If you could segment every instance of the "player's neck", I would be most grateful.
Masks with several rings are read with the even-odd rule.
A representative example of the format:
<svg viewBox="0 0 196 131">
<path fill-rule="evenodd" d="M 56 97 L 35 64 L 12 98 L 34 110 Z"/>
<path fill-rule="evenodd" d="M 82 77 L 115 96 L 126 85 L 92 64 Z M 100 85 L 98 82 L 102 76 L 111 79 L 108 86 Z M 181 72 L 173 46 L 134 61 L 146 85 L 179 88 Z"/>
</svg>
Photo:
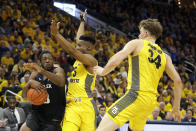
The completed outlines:
<svg viewBox="0 0 196 131">
<path fill-rule="evenodd" d="M 153 43 L 155 43 L 156 39 L 155 39 L 151 37 L 147 37 L 144 39 Z"/>
</svg>

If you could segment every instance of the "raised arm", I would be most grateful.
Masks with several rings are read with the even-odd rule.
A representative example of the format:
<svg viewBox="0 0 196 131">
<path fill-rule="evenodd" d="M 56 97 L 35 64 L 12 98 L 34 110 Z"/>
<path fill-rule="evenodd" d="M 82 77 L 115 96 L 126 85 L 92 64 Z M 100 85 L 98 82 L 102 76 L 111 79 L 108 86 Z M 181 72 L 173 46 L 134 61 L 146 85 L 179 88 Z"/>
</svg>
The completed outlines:
<svg viewBox="0 0 196 131">
<path fill-rule="evenodd" d="M 89 54 L 84 54 L 75 48 L 74 45 L 73 45 L 67 40 L 59 33 L 58 28 L 60 23 L 57 23 L 53 20 L 52 19 L 51 26 L 51 33 L 61 45 L 64 50 L 76 59 L 83 63 L 85 65 L 92 67 L 97 65 L 97 62 L 95 58 Z"/>
<path fill-rule="evenodd" d="M 133 53 L 136 48 L 138 44 L 139 41 L 140 43 L 140 40 L 133 40 L 129 42 L 128 42 L 123 49 L 110 58 L 108 62 L 104 68 L 97 66 L 94 68 L 94 72 L 98 74 L 96 75 L 104 76 L 106 75 L 116 68 L 129 54 Z"/>
<path fill-rule="evenodd" d="M 80 11 L 80 25 L 77 32 L 76 39 L 76 41 L 77 43 L 80 37 L 81 36 L 85 34 L 85 21 L 87 14 L 87 8 L 84 13 L 83 15 Z"/>
<path fill-rule="evenodd" d="M 181 79 L 178 73 L 175 69 L 174 64 L 173 66 L 171 58 L 167 55 L 166 56 L 166 68 L 165 70 L 168 75 L 174 82 L 174 95 L 173 110 L 171 114 L 172 115 L 174 115 L 176 120 L 178 120 L 179 123 L 181 121 L 180 112 L 180 103 L 182 91 L 182 84 Z"/>
</svg>

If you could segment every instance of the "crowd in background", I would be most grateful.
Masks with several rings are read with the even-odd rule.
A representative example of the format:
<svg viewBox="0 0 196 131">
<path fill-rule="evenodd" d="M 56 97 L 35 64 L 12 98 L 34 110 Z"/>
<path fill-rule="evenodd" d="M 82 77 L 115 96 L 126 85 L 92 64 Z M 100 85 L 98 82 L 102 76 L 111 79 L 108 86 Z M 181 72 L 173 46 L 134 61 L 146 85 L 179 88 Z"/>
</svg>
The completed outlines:
<svg viewBox="0 0 196 131">
<path fill-rule="evenodd" d="M 51 1 L 46 1 L 46 4 L 41 0 L 34 1 L 26 0 L 2 0 L 0 3 L 0 52 L 1 59 L 0 66 L 0 107 L 5 108 L 7 105 L 3 98 L 5 91 L 8 89 L 20 95 L 22 94 L 22 89 L 28 81 L 30 76 L 31 72 L 24 68 L 23 64 L 27 62 L 32 62 L 40 64 L 39 55 L 43 50 L 49 50 L 53 55 L 56 61 L 65 71 L 67 80 L 68 82 L 74 59 L 72 58 L 64 52 L 59 44 L 50 34 L 50 28 L 49 28 L 51 20 L 61 21 L 60 32 L 66 38 L 73 44 L 76 45 L 75 40 L 76 33 L 79 26 L 79 21 L 72 17 L 58 10 L 53 7 Z M 195 55 L 196 35 L 195 24 L 196 18 L 194 12 L 189 10 L 177 8 L 175 5 L 162 8 L 155 4 L 150 4 L 136 0 L 129 2 L 126 0 L 120 0 L 114 1 L 110 0 L 106 1 L 102 0 L 98 1 L 86 0 L 74 1 L 80 2 L 93 9 L 99 13 L 120 24 L 120 29 L 129 34 L 138 35 L 138 25 L 140 20 L 150 17 L 153 18 L 158 18 L 163 26 L 163 35 L 159 41 L 159 45 L 170 55 L 176 68 L 180 75 L 183 83 L 183 91 L 181 105 L 181 114 L 184 121 L 190 121 L 190 117 L 193 122 L 196 118 L 196 90 L 195 67 L 196 58 Z M 124 60 L 118 68 L 108 75 L 104 77 L 97 77 L 95 90 L 93 92 L 93 97 L 96 102 L 101 115 L 104 115 L 105 110 L 116 100 L 122 96 L 126 92 L 127 81 L 128 61 Z M 130 37 L 121 36 L 111 31 L 107 31 L 97 32 L 86 24 L 86 29 L 85 33 L 93 35 L 96 40 L 95 48 L 93 53 L 98 61 L 100 66 L 104 66 L 110 57 L 122 48 L 126 43 Z M 157 107 L 149 117 L 148 120 L 174 120 L 167 115 L 172 110 L 173 94 L 173 83 L 166 74 L 164 74 L 158 86 Z M 28 100 L 24 100 L 26 103 Z"/>
</svg>

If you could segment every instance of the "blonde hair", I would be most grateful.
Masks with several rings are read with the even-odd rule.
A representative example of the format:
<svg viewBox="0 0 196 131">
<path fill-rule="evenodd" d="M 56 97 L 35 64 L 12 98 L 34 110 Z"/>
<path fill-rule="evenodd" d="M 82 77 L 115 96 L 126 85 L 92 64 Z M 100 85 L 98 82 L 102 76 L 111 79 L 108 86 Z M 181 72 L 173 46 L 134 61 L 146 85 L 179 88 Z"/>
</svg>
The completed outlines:
<svg viewBox="0 0 196 131">
<path fill-rule="evenodd" d="M 142 20 L 139 24 L 139 29 L 143 28 L 142 27 L 146 30 L 150 32 L 149 33 L 157 39 L 158 38 L 162 35 L 163 28 L 162 27 L 162 26 L 158 20 L 159 19 L 155 19 L 147 18 L 149 19 Z"/>
</svg>

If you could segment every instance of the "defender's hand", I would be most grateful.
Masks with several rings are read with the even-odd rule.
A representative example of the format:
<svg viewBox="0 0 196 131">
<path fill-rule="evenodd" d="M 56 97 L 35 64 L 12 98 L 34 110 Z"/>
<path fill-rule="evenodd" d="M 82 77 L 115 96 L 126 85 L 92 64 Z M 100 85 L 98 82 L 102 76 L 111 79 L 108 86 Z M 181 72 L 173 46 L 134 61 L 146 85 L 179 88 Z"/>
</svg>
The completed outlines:
<svg viewBox="0 0 196 131">
<path fill-rule="evenodd" d="M 98 75 L 101 76 L 103 76 L 102 71 L 103 73 L 104 68 L 103 68 L 99 66 L 95 66 L 93 69 L 93 72 Z"/>
<path fill-rule="evenodd" d="M 84 21 L 84 23 L 87 15 L 87 10 L 86 8 L 84 14 L 82 14 L 81 10 L 80 13 L 80 21 Z"/>
<path fill-rule="evenodd" d="M 54 36 L 58 34 L 59 34 L 59 30 L 60 22 L 56 23 L 53 19 L 50 26 L 51 35 L 52 34 Z"/>
<path fill-rule="evenodd" d="M 43 69 L 38 65 L 34 63 L 25 63 L 24 66 L 31 71 L 37 72 L 41 72 Z"/>
</svg>

